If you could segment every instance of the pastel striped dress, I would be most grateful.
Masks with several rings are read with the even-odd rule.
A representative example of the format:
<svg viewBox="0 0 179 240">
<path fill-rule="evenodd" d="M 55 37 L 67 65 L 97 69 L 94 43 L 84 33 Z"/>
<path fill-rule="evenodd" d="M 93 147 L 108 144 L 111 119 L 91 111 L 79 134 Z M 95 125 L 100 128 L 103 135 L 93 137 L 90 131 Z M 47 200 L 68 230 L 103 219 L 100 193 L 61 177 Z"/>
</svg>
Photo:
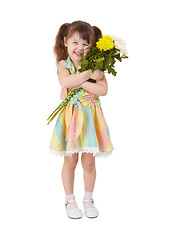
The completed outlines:
<svg viewBox="0 0 179 240">
<path fill-rule="evenodd" d="M 72 156 L 73 153 L 80 152 L 84 152 L 91 153 L 97 157 L 104 157 L 108 156 L 112 153 L 113 147 L 110 139 L 110 135 L 107 123 L 104 117 L 101 106 L 99 97 L 83 89 L 75 95 L 73 97 L 68 103 L 65 107 L 63 107 L 59 113 L 53 132 L 51 140 L 50 145 L 51 152 L 55 153 L 61 156 Z M 67 69 L 69 69 L 70 74 L 76 74 L 75 69 L 69 56 L 66 61 L 61 61 Z M 63 101 L 66 97 L 69 90 L 65 88 L 62 88 L 60 97 Z"/>
</svg>

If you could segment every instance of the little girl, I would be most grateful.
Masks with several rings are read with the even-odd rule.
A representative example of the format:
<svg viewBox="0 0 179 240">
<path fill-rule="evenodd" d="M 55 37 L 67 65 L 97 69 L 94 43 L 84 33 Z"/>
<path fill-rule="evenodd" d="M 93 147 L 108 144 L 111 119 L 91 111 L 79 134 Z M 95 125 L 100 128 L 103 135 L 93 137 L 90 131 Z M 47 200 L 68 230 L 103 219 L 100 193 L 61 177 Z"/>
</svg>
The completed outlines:
<svg viewBox="0 0 179 240">
<path fill-rule="evenodd" d="M 92 196 L 96 178 L 95 157 L 105 156 L 109 156 L 113 149 L 107 124 L 102 111 L 99 96 L 106 96 L 108 88 L 107 81 L 103 72 L 99 70 L 94 71 L 88 70 L 81 73 L 78 72 L 80 62 L 83 53 L 85 57 L 90 51 L 88 47 L 95 46 L 96 43 L 102 35 L 100 29 L 82 21 L 76 21 L 70 24 L 63 24 L 60 28 L 57 34 L 54 49 L 58 71 L 58 79 L 62 88 L 60 96 L 62 100 L 66 98 L 67 94 L 71 91 L 78 88 L 82 88 L 68 103 L 60 112 L 52 135 L 50 148 L 54 152 L 64 157 L 64 163 L 62 171 L 62 180 L 66 196 L 65 197 L 65 204 L 68 217 L 73 218 L 82 218 L 82 211 L 77 206 L 73 192 L 75 170 L 78 160 L 79 152 L 82 152 L 81 157 L 81 161 L 84 172 L 84 179 L 85 191 L 83 201 L 85 213 L 87 217 L 94 218 L 98 216 L 98 211 L 94 205 L 94 202 Z M 89 82 L 88 79 L 93 79 L 93 82 Z"/>
</svg>

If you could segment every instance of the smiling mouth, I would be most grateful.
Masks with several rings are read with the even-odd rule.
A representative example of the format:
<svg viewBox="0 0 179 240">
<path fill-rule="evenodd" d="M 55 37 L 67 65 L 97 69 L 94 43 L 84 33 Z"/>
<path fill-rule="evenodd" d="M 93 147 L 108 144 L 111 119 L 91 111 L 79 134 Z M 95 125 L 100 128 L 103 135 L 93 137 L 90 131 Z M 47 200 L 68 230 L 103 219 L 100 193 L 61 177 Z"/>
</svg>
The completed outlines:
<svg viewBox="0 0 179 240">
<path fill-rule="evenodd" d="M 81 57 L 82 55 L 82 53 L 76 52 L 75 53 L 76 55 Z"/>
</svg>

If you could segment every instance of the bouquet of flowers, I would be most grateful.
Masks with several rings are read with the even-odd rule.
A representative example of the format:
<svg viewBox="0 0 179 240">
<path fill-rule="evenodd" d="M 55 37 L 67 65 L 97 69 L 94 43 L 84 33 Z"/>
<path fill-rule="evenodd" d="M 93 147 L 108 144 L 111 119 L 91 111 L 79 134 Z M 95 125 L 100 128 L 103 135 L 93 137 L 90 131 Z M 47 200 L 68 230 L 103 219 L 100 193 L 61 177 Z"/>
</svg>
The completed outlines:
<svg viewBox="0 0 179 240">
<path fill-rule="evenodd" d="M 124 41 L 121 39 L 113 37 L 108 36 L 110 35 L 105 35 L 101 38 L 100 38 L 95 47 L 90 47 L 90 52 L 86 57 L 82 54 L 82 61 L 79 63 L 80 67 L 79 72 L 82 72 L 86 70 L 91 70 L 92 72 L 98 69 L 104 71 L 115 76 L 116 76 L 117 73 L 114 68 L 114 65 L 116 61 L 117 60 L 121 62 L 123 58 L 128 58 L 127 54 L 127 50 L 126 50 Z M 83 88 L 78 88 L 69 92 L 67 96 L 48 118 L 47 120 L 49 124 L 55 117 L 59 112 L 70 100 L 74 95 L 82 89 Z M 92 78 L 89 81 L 93 82 Z"/>
</svg>

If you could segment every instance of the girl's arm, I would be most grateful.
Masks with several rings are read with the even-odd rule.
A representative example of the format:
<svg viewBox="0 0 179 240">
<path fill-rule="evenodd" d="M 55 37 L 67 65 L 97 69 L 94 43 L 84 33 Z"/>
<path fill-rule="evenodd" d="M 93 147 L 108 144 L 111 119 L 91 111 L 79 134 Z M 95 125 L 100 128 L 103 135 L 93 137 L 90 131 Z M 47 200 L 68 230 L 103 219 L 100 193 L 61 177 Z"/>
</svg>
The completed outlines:
<svg viewBox="0 0 179 240">
<path fill-rule="evenodd" d="M 106 95 L 108 90 L 108 86 L 107 81 L 105 75 L 102 76 L 104 77 L 100 80 L 97 80 L 96 83 L 92 83 L 87 81 L 82 84 L 77 86 L 77 87 L 70 89 L 71 91 L 78 88 L 82 88 L 81 87 L 86 90 L 93 94 L 97 95 L 98 96 L 104 96 Z"/>
<path fill-rule="evenodd" d="M 97 83 L 93 83 L 86 81 L 82 84 L 81 83 L 81 87 L 93 94 L 94 94 L 98 96 L 105 96 L 107 94 L 108 90 L 108 86 L 107 81 L 105 75 L 104 75 L 102 79 L 98 81 L 95 82 Z"/>
<path fill-rule="evenodd" d="M 58 66 L 58 79 L 61 86 L 65 88 L 74 88 L 82 84 L 87 80 L 91 78 L 91 74 L 92 74 L 91 70 L 88 70 L 81 73 L 77 74 L 70 75 L 69 71 L 62 65 L 64 64 L 59 63 Z"/>
</svg>

